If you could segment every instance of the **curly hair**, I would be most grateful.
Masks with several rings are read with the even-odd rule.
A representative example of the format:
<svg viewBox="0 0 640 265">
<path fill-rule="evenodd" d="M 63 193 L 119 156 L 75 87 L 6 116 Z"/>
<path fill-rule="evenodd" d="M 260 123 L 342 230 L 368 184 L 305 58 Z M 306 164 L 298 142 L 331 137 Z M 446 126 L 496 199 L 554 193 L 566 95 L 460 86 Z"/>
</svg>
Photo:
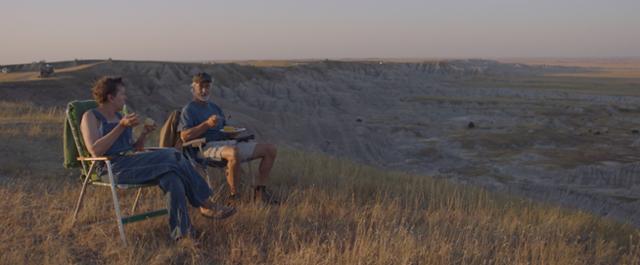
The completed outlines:
<svg viewBox="0 0 640 265">
<path fill-rule="evenodd" d="M 108 96 L 110 95 L 115 96 L 118 91 L 118 86 L 125 85 L 121 77 L 111 77 L 105 76 L 96 81 L 92 89 L 92 93 L 94 98 L 98 104 L 103 104 L 108 102 Z"/>
</svg>

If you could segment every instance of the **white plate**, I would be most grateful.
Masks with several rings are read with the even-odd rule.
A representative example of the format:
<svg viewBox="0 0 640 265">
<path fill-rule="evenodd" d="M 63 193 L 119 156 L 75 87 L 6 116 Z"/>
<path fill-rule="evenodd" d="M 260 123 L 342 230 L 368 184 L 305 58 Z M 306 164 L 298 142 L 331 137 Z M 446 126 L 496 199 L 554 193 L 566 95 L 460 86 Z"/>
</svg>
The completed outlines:
<svg viewBox="0 0 640 265">
<path fill-rule="evenodd" d="M 235 131 L 227 132 L 229 131 L 224 131 L 224 129 L 220 129 L 220 132 L 229 133 L 237 133 L 241 132 L 246 131 L 246 128 L 242 128 L 236 127 L 235 128 L 234 127 Z"/>
</svg>

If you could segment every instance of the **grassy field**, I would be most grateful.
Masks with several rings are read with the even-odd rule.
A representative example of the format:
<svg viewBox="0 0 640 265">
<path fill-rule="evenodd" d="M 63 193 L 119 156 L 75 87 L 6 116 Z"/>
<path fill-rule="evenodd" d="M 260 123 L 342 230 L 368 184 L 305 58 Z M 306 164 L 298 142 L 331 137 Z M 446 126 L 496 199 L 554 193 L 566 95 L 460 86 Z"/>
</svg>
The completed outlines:
<svg viewBox="0 0 640 265">
<path fill-rule="evenodd" d="M 266 207 L 246 202 L 239 205 L 239 212 L 227 221 L 210 221 L 192 211 L 192 219 L 200 234 L 198 238 L 172 242 L 168 235 L 168 225 L 165 217 L 126 226 L 130 247 L 123 248 L 118 238 L 109 189 L 89 187 L 87 200 L 75 227 L 69 227 L 70 215 L 80 189 L 77 172 L 63 169 L 61 152 L 62 110 L 39 108 L 28 103 L 0 102 L 0 190 L 2 218 L 0 222 L 0 263 L 9 264 L 337 264 L 640 264 L 640 230 L 600 218 L 589 214 L 538 203 L 432 178 L 382 170 L 316 154 L 281 147 L 273 175 L 272 188 L 286 200 L 280 207 Z M 143 194 L 142 209 L 162 206 L 162 194 L 157 188 Z M 134 192 L 123 192 L 123 206 L 132 202 Z"/>
<path fill-rule="evenodd" d="M 0 82 L 9 82 L 26 81 L 30 81 L 42 79 L 39 76 L 40 73 L 35 71 L 30 72 L 22 72 L 4 73 L 0 73 Z M 100 63 L 92 63 L 90 64 L 86 64 L 75 66 L 58 69 L 55 69 L 55 74 L 47 79 L 57 79 L 66 77 L 66 74 L 76 71 L 82 70 L 94 66 Z"/>
<path fill-rule="evenodd" d="M 639 96 L 640 92 L 638 88 L 640 85 L 640 71 L 637 77 L 622 78 L 618 77 L 603 77 L 596 74 L 578 74 L 563 76 L 487 76 L 473 77 L 452 81 L 453 85 L 472 88 L 476 87 L 499 88 L 539 89 L 546 89 L 584 93 L 588 93 L 600 95 Z"/>
<path fill-rule="evenodd" d="M 501 59 L 500 62 L 509 63 L 522 63 L 530 65 L 548 65 L 574 67 L 583 67 L 595 69 L 599 69 L 596 71 L 590 71 L 582 73 L 571 73 L 553 74 L 550 76 L 569 77 L 592 78 L 620 78 L 629 79 L 631 78 L 640 79 L 640 58 L 631 58 L 587 59 L 589 58 L 581 59 L 567 59 L 547 58 L 531 59 L 533 58 L 523 59 Z"/>
<path fill-rule="evenodd" d="M 626 58 L 623 57 L 619 58 L 507 58 L 497 59 L 497 61 L 504 63 L 519 63 L 531 65 L 547 65 L 566 66 L 589 67 L 594 67 L 606 69 L 640 69 L 640 57 L 628 57 Z"/>
</svg>

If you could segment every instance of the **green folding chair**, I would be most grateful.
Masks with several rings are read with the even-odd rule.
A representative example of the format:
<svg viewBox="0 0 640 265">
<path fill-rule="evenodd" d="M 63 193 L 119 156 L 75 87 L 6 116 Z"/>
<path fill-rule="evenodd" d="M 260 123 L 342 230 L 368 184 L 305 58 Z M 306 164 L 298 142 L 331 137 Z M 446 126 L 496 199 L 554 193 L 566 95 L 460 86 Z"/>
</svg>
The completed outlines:
<svg viewBox="0 0 640 265">
<path fill-rule="evenodd" d="M 72 227 L 75 222 L 83 201 L 88 184 L 100 187 L 110 187 L 113 199 L 114 206 L 117 224 L 122 242 L 126 245 L 127 243 L 125 234 L 124 225 L 168 214 L 167 209 L 160 209 L 138 214 L 134 214 L 143 188 L 153 187 L 158 185 L 157 181 L 143 184 L 118 184 L 112 172 L 111 161 L 109 157 L 92 157 L 86 148 L 80 130 L 80 123 L 83 113 L 98 106 L 94 100 L 86 100 L 84 101 L 73 101 L 68 104 L 66 112 L 66 121 L 63 135 L 64 155 L 65 159 L 64 166 L 67 168 L 79 168 L 83 182 L 81 191 L 72 218 Z M 121 212 L 117 193 L 117 189 L 137 189 L 137 193 L 132 207 L 130 216 L 123 216 Z M 106 176 L 102 176 L 98 175 L 97 170 L 99 166 L 106 167 Z M 103 181 L 103 177 L 107 177 L 108 181 Z"/>
</svg>

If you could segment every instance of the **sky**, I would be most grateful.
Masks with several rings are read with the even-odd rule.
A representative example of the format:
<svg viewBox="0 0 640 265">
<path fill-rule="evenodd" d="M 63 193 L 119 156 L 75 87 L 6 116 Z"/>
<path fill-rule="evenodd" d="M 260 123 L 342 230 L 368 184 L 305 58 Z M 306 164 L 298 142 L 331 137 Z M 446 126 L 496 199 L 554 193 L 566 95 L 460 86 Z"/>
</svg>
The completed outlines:
<svg viewBox="0 0 640 265">
<path fill-rule="evenodd" d="M 182 1 L 148 0 L 126 1 L 60 0 L 56 1 L 0 0 L 0 19 L 2 26 L 0 37 L 0 64 L 26 63 L 41 60 L 52 61 L 82 59 L 107 59 L 182 61 L 292 59 L 390 58 L 520 58 L 533 57 L 592 58 L 640 56 L 640 0 L 555 0 L 524 1 L 520 0 L 479 0 L 423 1 L 403 0 L 390 1 L 332 0 L 290 0 Z"/>
</svg>

